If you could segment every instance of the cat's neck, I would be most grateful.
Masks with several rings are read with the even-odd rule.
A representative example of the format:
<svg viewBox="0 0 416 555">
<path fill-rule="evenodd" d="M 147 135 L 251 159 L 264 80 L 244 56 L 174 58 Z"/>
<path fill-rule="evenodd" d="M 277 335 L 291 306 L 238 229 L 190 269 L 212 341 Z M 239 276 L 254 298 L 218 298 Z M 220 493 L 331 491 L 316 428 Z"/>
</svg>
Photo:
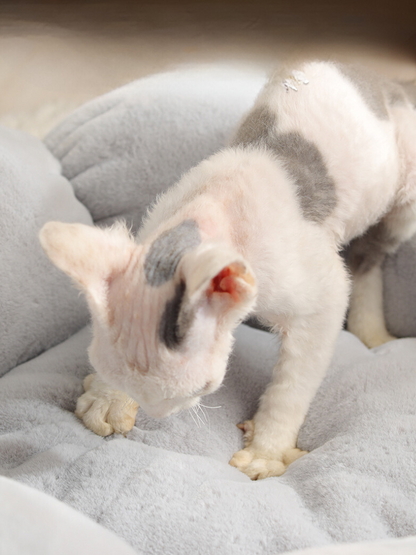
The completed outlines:
<svg viewBox="0 0 416 555">
<path fill-rule="evenodd" d="M 211 195 L 206 193 L 199 196 L 193 200 L 181 207 L 173 214 L 169 217 L 161 221 L 154 221 L 152 218 L 144 227 L 139 236 L 139 242 L 146 243 L 154 241 L 157 236 L 175 227 L 186 220 L 190 220 L 195 222 L 198 228 L 200 235 L 202 241 L 210 241 L 231 244 L 233 232 L 230 228 L 230 222 L 222 203 L 214 199 Z"/>
<path fill-rule="evenodd" d="M 249 259 L 253 245 L 257 248 L 262 239 L 264 226 L 272 226 L 284 206 L 284 212 L 291 211 L 295 220 L 299 217 L 299 208 L 293 188 L 288 181 L 285 173 L 270 153 L 261 150 L 246 150 L 229 148 L 216 154 L 189 171 L 177 184 L 160 197 L 149 213 L 137 239 L 142 244 L 151 242 L 163 232 L 173 228 L 185 220 L 194 220 L 200 230 L 202 240 L 208 240 L 231 245 L 241 254 Z M 274 202 L 272 211 L 270 207 L 270 199 L 280 198 L 279 202 Z"/>
</svg>

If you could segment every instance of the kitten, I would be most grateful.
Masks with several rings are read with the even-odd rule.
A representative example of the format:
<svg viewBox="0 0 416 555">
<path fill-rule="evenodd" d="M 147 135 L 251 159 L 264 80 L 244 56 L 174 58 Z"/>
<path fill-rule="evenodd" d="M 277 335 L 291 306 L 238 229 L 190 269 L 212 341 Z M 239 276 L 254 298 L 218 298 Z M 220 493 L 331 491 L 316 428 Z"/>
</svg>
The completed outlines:
<svg viewBox="0 0 416 555">
<path fill-rule="evenodd" d="M 253 479 L 281 475 L 291 462 L 305 453 L 296 448 L 298 431 L 328 367 L 347 310 L 351 278 L 339 253 L 343 246 L 350 244 L 349 260 L 354 281 L 347 327 L 371 347 L 393 339 L 386 329 L 382 308 L 381 264 L 386 253 L 392 252 L 416 230 L 416 117 L 412 100 L 416 87 L 385 81 L 365 71 L 326 62 L 309 62 L 290 74 L 275 73 L 242 123 L 229 147 L 195 166 L 153 206 L 136 241 L 121 224 L 107 230 L 53 222 L 44 225 L 39 238 L 51 261 L 73 278 L 86 295 L 92 314 L 94 338 L 88 354 L 98 374 L 86 378 L 86 393 L 78 400 L 77 413 L 96 433 L 125 432 L 133 426 L 137 402 L 151 416 L 162 417 L 198 404 L 200 397 L 216 390 L 223 380 L 233 341 L 232 331 L 250 312 L 282 334 L 282 344 L 273 376 L 253 420 L 240 425 L 245 432 L 245 448 L 235 454 L 230 462 Z"/>
</svg>

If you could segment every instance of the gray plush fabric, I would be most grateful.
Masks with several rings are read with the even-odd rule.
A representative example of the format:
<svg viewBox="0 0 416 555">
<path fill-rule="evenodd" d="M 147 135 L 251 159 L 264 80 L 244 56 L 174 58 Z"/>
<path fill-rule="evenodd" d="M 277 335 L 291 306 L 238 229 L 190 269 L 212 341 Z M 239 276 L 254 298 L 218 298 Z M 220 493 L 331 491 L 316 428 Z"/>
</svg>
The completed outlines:
<svg viewBox="0 0 416 555">
<path fill-rule="evenodd" d="M 416 534 L 416 484 L 414 478 L 414 447 L 416 443 L 414 361 L 416 357 L 416 339 L 404 339 L 370 351 L 348 332 L 342 332 L 330 371 L 315 400 L 300 434 L 299 446 L 312 452 L 291 466 L 284 476 L 254 483 L 227 463 L 233 452 L 241 446 L 241 433 L 234 424 L 253 415 L 260 394 L 268 382 L 277 351 L 276 338 L 265 332 L 240 325 L 233 357 L 223 387 L 214 394 L 205 398 L 205 405 L 218 408 L 206 409 L 208 421 L 196 423 L 188 411 L 164 420 L 152 420 L 139 410 L 135 428 L 126 437 L 114 436 L 104 439 L 85 429 L 73 412 L 83 376 L 90 371 L 85 350 L 91 338 L 87 328 L 33 360 L 17 367 L 1 378 L 0 401 L 0 473 L 34 487 L 63 501 L 127 540 L 139 553 L 274 554 L 287 550 L 343 542 L 388 538 Z"/>
<path fill-rule="evenodd" d="M 248 110 L 265 80 L 263 73 L 226 67 L 207 66 L 152 76 L 114 91 L 83 106 L 48 135 L 45 141 L 52 152 L 61 162 L 64 175 L 71 181 L 78 199 L 86 205 L 96 222 L 103 224 L 112 222 L 115 217 L 123 217 L 134 230 L 138 228 L 147 207 L 157 195 L 175 183 L 183 173 L 206 157 L 224 146 L 244 112 Z"/>
<path fill-rule="evenodd" d="M 333 545 L 320 548 L 315 548 L 304 550 L 298 550 L 290 554 L 295 555 L 325 555 L 414 555 L 416 552 L 416 537 L 372 542 L 363 542 L 352 544 Z"/>
<path fill-rule="evenodd" d="M 0 554 L 5 555 L 133 555 L 137 553 L 115 535 L 66 505 L 41 492 L 9 479 L 0 476 Z"/>
<path fill-rule="evenodd" d="M 384 308 L 387 325 L 390 333 L 398 337 L 404 337 L 409 336 L 416 337 L 416 237 L 414 237 L 402 245 L 397 253 L 388 257 L 384 264 Z"/>
<path fill-rule="evenodd" d="M 88 315 L 85 301 L 69 285 L 69 280 L 53 267 L 42 252 L 37 236 L 39 229 L 47 220 L 75 221 L 91 224 L 92 220 L 86 208 L 75 198 L 71 185 L 60 174 L 60 165 L 40 141 L 23 133 L 2 127 L 0 133 L 0 303 L 1 310 L 0 327 L 0 376 L 18 364 L 35 356 L 44 350 L 68 337 L 87 323 Z"/>
</svg>

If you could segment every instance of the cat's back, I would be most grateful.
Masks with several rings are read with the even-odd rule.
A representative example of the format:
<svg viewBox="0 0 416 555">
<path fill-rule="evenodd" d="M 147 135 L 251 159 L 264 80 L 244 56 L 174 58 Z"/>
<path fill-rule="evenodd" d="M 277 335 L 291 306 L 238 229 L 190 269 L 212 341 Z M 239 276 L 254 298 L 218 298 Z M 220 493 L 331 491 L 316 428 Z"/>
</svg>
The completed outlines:
<svg viewBox="0 0 416 555">
<path fill-rule="evenodd" d="M 363 231 L 382 214 L 394 195 L 399 178 L 399 160 L 392 109 L 396 104 L 405 103 L 406 98 L 400 85 L 385 80 L 364 69 L 330 62 L 310 62 L 301 64 L 293 70 L 282 70 L 274 73 L 256 101 L 255 106 L 243 121 L 232 142 L 233 146 L 266 148 L 274 154 L 286 171 L 295 188 L 305 218 L 332 228 L 341 242 L 346 242 Z"/>
</svg>

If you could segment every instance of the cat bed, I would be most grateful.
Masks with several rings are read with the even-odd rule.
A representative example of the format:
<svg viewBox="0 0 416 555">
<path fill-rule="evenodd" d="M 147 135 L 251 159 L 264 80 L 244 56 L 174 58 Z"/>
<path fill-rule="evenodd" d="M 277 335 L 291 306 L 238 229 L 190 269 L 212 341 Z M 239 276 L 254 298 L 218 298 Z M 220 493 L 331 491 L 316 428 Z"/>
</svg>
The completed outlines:
<svg viewBox="0 0 416 555">
<path fill-rule="evenodd" d="M 282 477 L 253 482 L 227 462 L 242 445 L 242 434 L 235 424 L 253 415 L 259 398 L 269 380 L 279 347 L 275 336 L 242 324 L 235 332 L 236 342 L 223 387 L 203 400 L 204 411 L 181 413 L 163 420 L 153 420 L 139 409 L 135 427 L 125 436 L 98 437 L 86 428 L 73 414 L 84 376 L 91 372 L 86 351 L 91 338 L 85 303 L 66 278 L 53 268 L 39 248 L 36 231 L 49 219 L 107 225 L 122 216 L 135 231 L 153 198 L 175 182 L 184 171 L 224 145 L 264 82 L 264 76 L 252 70 L 223 67 L 190 68 L 147 78 L 118 89 L 79 108 L 48 135 L 44 144 L 22 133 L 0 128 L 1 183 L 0 187 L 1 277 L 0 374 L 0 553 L 23 555 L 35 553 L 123 553 L 275 554 L 312 547 L 310 555 L 408 553 L 416 551 L 416 537 L 393 539 L 416 535 L 416 438 L 415 381 L 416 338 L 403 338 L 369 351 L 353 334 L 341 332 L 328 374 L 313 402 L 299 436 L 299 447 L 311 452 L 291 465 Z M 411 240 L 386 262 L 384 271 L 388 326 L 397 336 L 416 335 L 416 292 L 412 282 L 416 264 L 416 242 Z"/>
</svg>

